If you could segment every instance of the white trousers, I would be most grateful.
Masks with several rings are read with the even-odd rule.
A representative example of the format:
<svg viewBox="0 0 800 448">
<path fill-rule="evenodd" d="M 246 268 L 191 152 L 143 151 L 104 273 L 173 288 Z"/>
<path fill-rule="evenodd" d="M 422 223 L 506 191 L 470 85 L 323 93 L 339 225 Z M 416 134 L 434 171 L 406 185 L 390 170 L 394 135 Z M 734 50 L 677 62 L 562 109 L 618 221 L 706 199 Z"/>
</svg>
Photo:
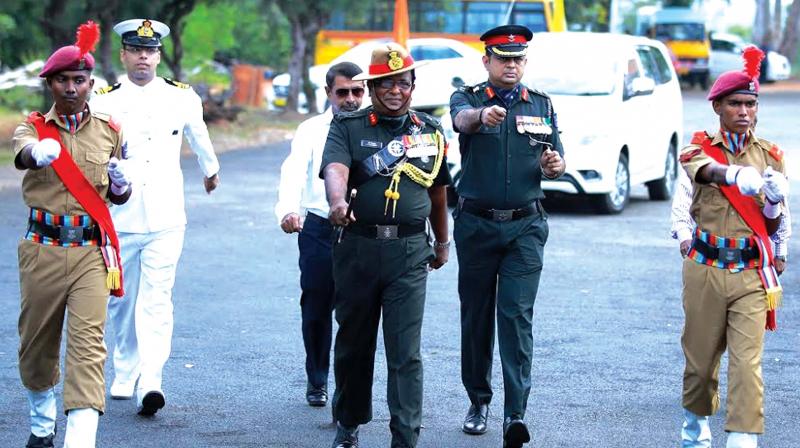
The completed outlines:
<svg viewBox="0 0 800 448">
<path fill-rule="evenodd" d="M 112 322 L 113 333 L 106 332 L 116 343 L 113 358 L 115 381 L 130 382 L 139 379 L 138 389 L 146 391 L 161 390 L 163 368 L 170 354 L 173 325 L 172 291 L 178 261 L 181 255 L 185 231 L 185 226 L 149 233 L 119 233 L 124 280 L 125 297 L 109 297 L 107 321 Z"/>
</svg>

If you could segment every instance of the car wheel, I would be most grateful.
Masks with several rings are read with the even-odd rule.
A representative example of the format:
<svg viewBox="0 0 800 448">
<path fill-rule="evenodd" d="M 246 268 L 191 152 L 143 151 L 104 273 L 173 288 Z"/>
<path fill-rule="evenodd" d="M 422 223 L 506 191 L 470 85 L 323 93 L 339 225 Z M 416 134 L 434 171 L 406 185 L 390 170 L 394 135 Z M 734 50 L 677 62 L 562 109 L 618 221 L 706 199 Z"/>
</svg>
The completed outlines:
<svg viewBox="0 0 800 448">
<path fill-rule="evenodd" d="M 662 201 L 671 199 L 674 193 L 677 177 L 677 161 L 676 148 L 675 144 L 671 141 L 666 158 L 664 177 L 646 183 L 650 200 L 660 200 Z"/>
<path fill-rule="evenodd" d="M 624 154 L 620 154 L 615 175 L 615 189 L 607 194 L 599 195 L 595 198 L 595 203 L 600 213 L 607 214 L 617 214 L 623 211 L 628 202 L 630 194 L 630 176 L 628 164 L 628 157 Z"/>
</svg>

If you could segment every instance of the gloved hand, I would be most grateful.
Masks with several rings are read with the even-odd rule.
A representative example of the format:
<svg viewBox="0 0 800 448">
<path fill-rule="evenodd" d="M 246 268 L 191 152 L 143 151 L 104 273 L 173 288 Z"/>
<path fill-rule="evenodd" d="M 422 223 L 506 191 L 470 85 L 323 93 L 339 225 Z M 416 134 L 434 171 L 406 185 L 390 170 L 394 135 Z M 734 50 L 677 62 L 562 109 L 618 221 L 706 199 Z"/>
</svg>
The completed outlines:
<svg viewBox="0 0 800 448">
<path fill-rule="evenodd" d="M 763 173 L 764 185 L 764 192 L 769 202 L 776 203 L 783 201 L 788 196 L 789 190 L 789 186 L 788 179 L 783 174 L 772 169 L 769 165 Z"/>
<path fill-rule="evenodd" d="M 753 196 L 757 194 L 764 185 L 764 180 L 758 170 L 750 166 L 745 166 L 731 165 L 726 172 L 726 181 L 728 185 L 736 185 L 742 194 L 749 196 Z"/>
<path fill-rule="evenodd" d="M 53 161 L 59 157 L 61 149 L 60 144 L 55 140 L 51 138 L 45 138 L 34 144 L 31 150 L 31 156 L 34 160 L 39 168 L 50 165 Z"/>
<path fill-rule="evenodd" d="M 120 195 L 125 193 L 131 183 L 128 172 L 128 164 L 126 160 L 120 160 L 115 157 L 109 159 L 108 172 L 109 178 L 112 184 L 111 187 L 114 194 Z"/>
</svg>

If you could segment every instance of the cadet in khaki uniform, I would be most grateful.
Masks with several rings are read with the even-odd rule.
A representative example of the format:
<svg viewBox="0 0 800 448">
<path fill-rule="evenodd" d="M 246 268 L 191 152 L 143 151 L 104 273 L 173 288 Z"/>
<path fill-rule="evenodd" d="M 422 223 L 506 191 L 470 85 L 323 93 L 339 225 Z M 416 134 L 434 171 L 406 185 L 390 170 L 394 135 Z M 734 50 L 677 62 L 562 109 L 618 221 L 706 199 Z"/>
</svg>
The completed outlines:
<svg viewBox="0 0 800 448">
<path fill-rule="evenodd" d="M 428 269 L 441 267 L 447 261 L 449 249 L 445 185 L 450 181 L 446 167 L 444 138 L 438 122 L 430 116 L 408 109 L 415 80 L 414 69 L 419 66 L 402 46 L 391 42 L 374 50 L 368 74 L 355 75 L 354 81 L 367 80 L 373 106 L 363 110 L 336 115 L 332 121 L 321 164 L 330 210 L 330 220 L 334 225 L 345 226 L 343 236 L 333 249 L 333 269 L 335 288 L 335 316 L 339 325 L 334 351 L 335 391 L 332 410 L 339 425 L 333 448 L 358 447 L 358 426 L 372 419 L 371 394 L 378 324 L 382 315 L 388 372 L 387 397 L 391 418 L 392 448 L 412 448 L 416 446 L 421 426 L 422 402 L 422 368 L 420 341 Z M 426 218 L 430 221 L 436 240 L 432 251 L 426 233 Z M 357 187 L 357 196 L 346 203 L 346 192 Z"/>
<path fill-rule="evenodd" d="M 23 179 L 22 192 L 25 203 L 30 208 L 28 231 L 18 245 L 21 294 L 19 368 L 22 381 L 28 392 L 31 414 L 31 432 L 27 448 L 54 447 L 56 403 L 53 387 L 59 382 L 59 353 L 62 330 L 67 312 L 66 364 L 63 391 L 63 407 L 68 416 L 64 447 L 94 447 L 99 414 L 105 410 L 103 365 L 106 357 L 103 335 L 109 290 L 120 296 L 118 246 L 106 202 L 125 203 L 131 192 L 123 163 L 115 159 L 121 156 L 123 141 L 120 127 L 107 115 L 89 111 L 86 100 L 93 84 L 90 76 L 95 61 L 84 44 L 87 39 L 96 42 L 97 27 L 90 22 L 79 29 L 79 46 L 62 47 L 48 59 L 41 73 L 53 95 L 55 104 L 45 116 L 35 113 L 15 130 L 13 141 L 16 168 L 28 170 Z M 71 180 L 85 178 L 85 191 L 76 190 Z"/>
<path fill-rule="evenodd" d="M 763 54 L 753 46 L 744 51 L 749 71 L 725 73 L 717 79 L 708 96 L 720 121 L 720 130 L 713 134 L 695 133 L 691 144 L 682 150 L 680 160 L 693 183 L 693 195 L 690 213 L 697 225 L 690 249 L 683 265 L 683 302 L 685 321 L 682 343 L 686 361 L 683 384 L 684 421 L 682 435 L 682 447 L 711 447 L 711 437 L 708 418 L 719 408 L 718 375 L 721 355 L 727 349 L 729 355 L 727 412 L 725 429 L 728 433 L 727 448 L 756 448 L 757 435 L 764 432 L 763 388 L 761 361 L 765 328 L 775 329 L 774 313 L 781 291 L 773 261 L 769 238 L 778 228 L 788 188 L 782 153 L 774 144 L 755 136 L 752 128 L 758 109 L 758 63 Z"/>
<path fill-rule="evenodd" d="M 483 61 L 489 76 L 488 82 L 460 89 L 451 96 L 450 110 L 462 153 L 462 178 L 458 188 L 460 200 L 454 214 L 454 233 L 459 265 L 459 294 L 461 302 L 461 351 L 462 379 L 471 403 L 461 430 L 469 434 L 480 435 L 487 431 L 488 406 L 492 398 L 491 375 L 496 315 L 505 393 L 503 436 L 505 446 L 516 448 L 531 439 L 523 420 L 531 387 L 532 329 L 533 308 L 543 264 L 543 251 L 548 235 L 547 219 L 539 201 L 544 196 L 540 184 L 542 177 L 557 178 L 566 170 L 555 115 L 550 99 L 544 93 L 525 87 L 520 82 L 527 61 L 525 55 L 532 32 L 523 26 L 507 25 L 488 30 L 481 38 L 487 47 Z"/>
</svg>

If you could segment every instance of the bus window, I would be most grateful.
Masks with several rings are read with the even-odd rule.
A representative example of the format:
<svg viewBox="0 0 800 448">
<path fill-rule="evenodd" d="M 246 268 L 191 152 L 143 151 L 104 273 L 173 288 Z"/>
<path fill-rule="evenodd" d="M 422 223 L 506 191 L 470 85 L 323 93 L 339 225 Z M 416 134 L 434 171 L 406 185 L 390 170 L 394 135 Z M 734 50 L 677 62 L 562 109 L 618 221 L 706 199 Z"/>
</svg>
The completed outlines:
<svg viewBox="0 0 800 448">
<path fill-rule="evenodd" d="M 448 1 L 444 2 L 440 1 L 426 1 L 414 4 L 414 8 L 410 8 L 410 27 L 413 32 L 421 32 L 457 34 L 462 33 L 463 9 L 461 1 Z"/>
<path fill-rule="evenodd" d="M 541 3 L 516 3 L 513 9 L 511 23 L 527 26 L 532 32 L 545 32 L 548 30 L 544 10 L 544 5 Z"/>
<path fill-rule="evenodd" d="M 465 4 L 466 10 L 463 18 L 464 22 L 463 28 L 465 34 L 477 34 L 479 35 L 503 22 L 508 6 L 506 2 L 469 2 Z"/>
</svg>

